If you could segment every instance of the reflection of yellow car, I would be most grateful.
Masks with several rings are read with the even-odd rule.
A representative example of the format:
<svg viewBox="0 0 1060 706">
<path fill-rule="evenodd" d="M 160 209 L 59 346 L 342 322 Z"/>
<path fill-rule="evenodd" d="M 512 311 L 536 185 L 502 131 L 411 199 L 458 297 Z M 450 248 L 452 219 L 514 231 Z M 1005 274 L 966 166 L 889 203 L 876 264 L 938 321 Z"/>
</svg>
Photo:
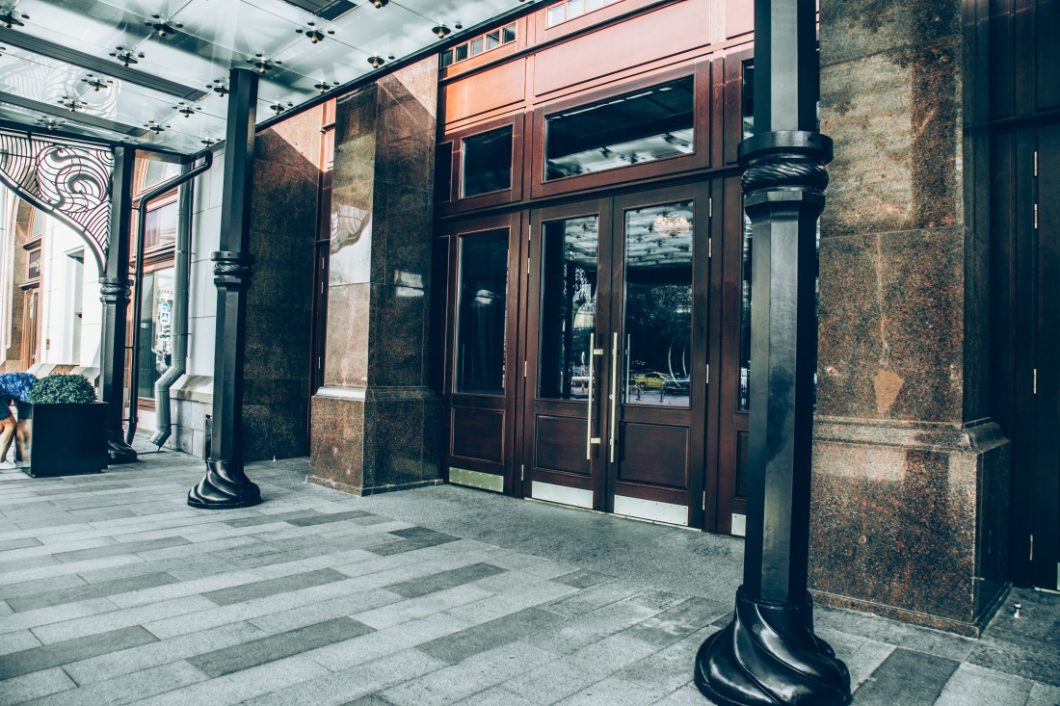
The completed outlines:
<svg viewBox="0 0 1060 706">
<path fill-rule="evenodd" d="M 633 382 L 635 386 L 641 390 L 659 389 L 663 389 L 669 377 L 659 372 L 647 372 L 633 375 Z"/>
</svg>

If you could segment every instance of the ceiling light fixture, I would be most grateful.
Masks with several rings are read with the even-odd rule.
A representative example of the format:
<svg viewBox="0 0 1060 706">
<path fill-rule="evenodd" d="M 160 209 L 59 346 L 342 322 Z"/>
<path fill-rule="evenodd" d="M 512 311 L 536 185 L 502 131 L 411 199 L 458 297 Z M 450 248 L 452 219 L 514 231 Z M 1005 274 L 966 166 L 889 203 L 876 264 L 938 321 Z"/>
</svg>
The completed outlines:
<svg viewBox="0 0 1060 706">
<path fill-rule="evenodd" d="M 385 63 L 385 60 L 381 57 L 377 55 L 373 55 L 367 59 L 368 63 L 372 66 L 373 69 L 377 69 Z"/>
<path fill-rule="evenodd" d="M 201 111 L 201 107 L 191 105 L 182 101 L 172 108 L 175 110 L 185 118 L 189 118 L 197 112 Z"/>
<path fill-rule="evenodd" d="M 260 53 L 255 54 L 254 58 L 248 59 L 248 63 L 251 63 L 259 74 L 263 75 L 277 66 L 283 63 L 281 60 L 270 60 L 265 58 L 264 54 L 259 52 Z"/>
<path fill-rule="evenodd" d="M 229 92 L 228 86 L 223 78 L 219 78 L 206 85 L 207 89 L 211 90 L 219 96 L 222 97 L 226 96 Z"/>
<path fill-rule="evenodd" d="M 57 102 L 72 112 L 77 112 L 88 106 L 88 103 L 76 97 L 65 96 Z"/>
<path fill-rule="evenodd" d="M 149 26 L 161 39 L 177 33 L 177 30 L 183 27 L 183 23 L 172 23 L 162 19 L 161 14 L 152 14 L 152 20 L 145 21 L 145 25 Z"/>
<path fill-rule="evenodd" d="M 137 64 L 139 59 L 145 58 L 145 53 L 136 51 L 118 45 L 115 50 L 108 55 L 115 58 L 127 68 L 132 64 Z"/>
<path fill-rule="evenodd" d="M 389 0 L 371 0 L 374 7 L 378 9 L 382 8 L 389 4 Z"/>
<path fill-rule="evenodd" d="M 104 78 L 90 73 L 80 81 L 87 83 L 96 92 L 108 87 L 113 84 L 113 80 L 108 78 Z"/>
<path fill-rule="evenodd" d="M 277 115 L 278 115 L 294 105 L 292 102 L 288 102 L 285 104 L 277 102 L 269 106 L 272 111 Z"/>
<path fill-rule="evenodd" d="M 443 23 L 436 26 L 432 28 L 432 32 L 440 39 L 445 37 L 453 31 Z"/>
<path fill-rule="evenodd" d="M 306 28 L 301 28 L 295 29 L 296 33 L 303 34 L 309 39 L 312 44 L 317 44 L 325 39 L 327 35 L 335 35 L 335 30 L 327 30 L 326 34 L 318 28 L 316 26 L 314 22 L 308 22 Z"/>
<path fill-rule="evenodd" d="M 45 119 L 39 120 L 37 124 L 51 131 L 63 124 L 52 118 Z"/>
<path fill-rule="evenodd" d="M 341 84 L 337 81 L 328 82 L 324 80 L 322 80 L 312 86 L 316 89 L 322 94 L 326 92 L 332 88 L 337 87 Z"/>
<path fill-rule="evenodd" d="M 6 29 L 11 29 L 15 26 L 23 27 L 26 24 L 21 20 L 26 20 L 30 19 L 30 15 L 23 13 L 16 14 L 13 8 L 0 13 L 0 22 Z"/>
<path fill-rule="evenodd" d="M 153 120 L 149 120 L 143 127 L 157 135 L 161 135 L 160 134 L 170 127 L 170 126 L 157 123 Z"/>
</svg>

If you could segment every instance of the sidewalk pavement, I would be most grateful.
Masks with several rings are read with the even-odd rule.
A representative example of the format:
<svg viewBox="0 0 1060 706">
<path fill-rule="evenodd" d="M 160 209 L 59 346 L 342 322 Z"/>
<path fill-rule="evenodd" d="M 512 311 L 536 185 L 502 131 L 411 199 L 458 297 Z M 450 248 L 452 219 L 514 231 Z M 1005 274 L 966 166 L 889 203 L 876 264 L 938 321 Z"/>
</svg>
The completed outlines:
<svg viewBox="0 0 1060 706">
<path fill-rule="evenodd" d="M 693 657 L 701 641 L 727 622 L 742 564 L 742 540 L 444 486 L 359 498 L 305 483 L 307 459 L 252 464 L 247 473 L 262 487 L 265 502 L 254 508 L 226 511 L 193 510 L 185 505 L 186 490 L 202 475 L 202 462 L 180 453 L 162 452 L 101 475 L 32 480 L 18 471 L 0 471 L 0 704 L 338 704 L 414 706 L 441 704 L 524 706 L 528 704 L 699 705 L 708 703 L 691 684 Z M 1015 589 L 981 639 L 971 639 L 818 605 L 816 629 L 851 667 L 857 705 L 1056 706 L 1060 703 L 1060 596 Z M 1012 618 L 1016 601 L 1022 604 L 1021 618 Z"/>
</svg>

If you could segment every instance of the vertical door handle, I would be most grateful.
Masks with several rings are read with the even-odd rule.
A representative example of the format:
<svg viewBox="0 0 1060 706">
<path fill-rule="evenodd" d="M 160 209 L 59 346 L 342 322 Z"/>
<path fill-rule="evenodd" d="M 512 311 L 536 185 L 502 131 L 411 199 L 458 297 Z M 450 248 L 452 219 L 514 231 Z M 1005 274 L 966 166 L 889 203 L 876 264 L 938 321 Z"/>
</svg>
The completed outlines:
<svg viewBox="0 0 1060 706">
<path fill-rule="evenodd" d="M 618 385 L 619 341 L 619 333 L 613 332 L 612 360 L 611 362 L 612 378 L 610 401 L 609 444 L 609 459 L 611 463 L 615 463 L 616 435 L 616 425 L 618 394 Z"/>
<path fill-rule="evenodd" d="M 593 402 L 595 374 L 594 375 L 595 363 L 595 357 L 599 355 L 603 356 L 603 349 L 596 348 L 595 343 L 595 332 L 590 333 L 589 359 L 587 422 L 586 435 L 586 459 L 591 461 L 592 455 L 592 445 L 601 443 L 600 437 L 593 437 Z"/>
</svg>

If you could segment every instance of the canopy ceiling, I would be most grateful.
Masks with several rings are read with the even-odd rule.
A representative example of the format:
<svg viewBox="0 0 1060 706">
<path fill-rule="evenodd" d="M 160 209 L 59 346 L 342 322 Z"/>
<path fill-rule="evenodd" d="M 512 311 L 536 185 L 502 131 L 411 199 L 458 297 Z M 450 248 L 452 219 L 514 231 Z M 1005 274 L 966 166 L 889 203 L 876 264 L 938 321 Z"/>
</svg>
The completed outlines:
<svg viewBox="0 0 1060 706">
<path fill-rule="evenodd" d="M 225 90 L 231 67 L 250 67 L 262 73 L 257 118 L 259 123 L 291 110 L 333 89 L 363 79 L 411 56 L 473 32 L 484 23 L 500 20 L 534 3 L 518 0 L 183 0 L 0 0 L 0 120 L 190 154 L 224 138 Z"/>
</svg>

